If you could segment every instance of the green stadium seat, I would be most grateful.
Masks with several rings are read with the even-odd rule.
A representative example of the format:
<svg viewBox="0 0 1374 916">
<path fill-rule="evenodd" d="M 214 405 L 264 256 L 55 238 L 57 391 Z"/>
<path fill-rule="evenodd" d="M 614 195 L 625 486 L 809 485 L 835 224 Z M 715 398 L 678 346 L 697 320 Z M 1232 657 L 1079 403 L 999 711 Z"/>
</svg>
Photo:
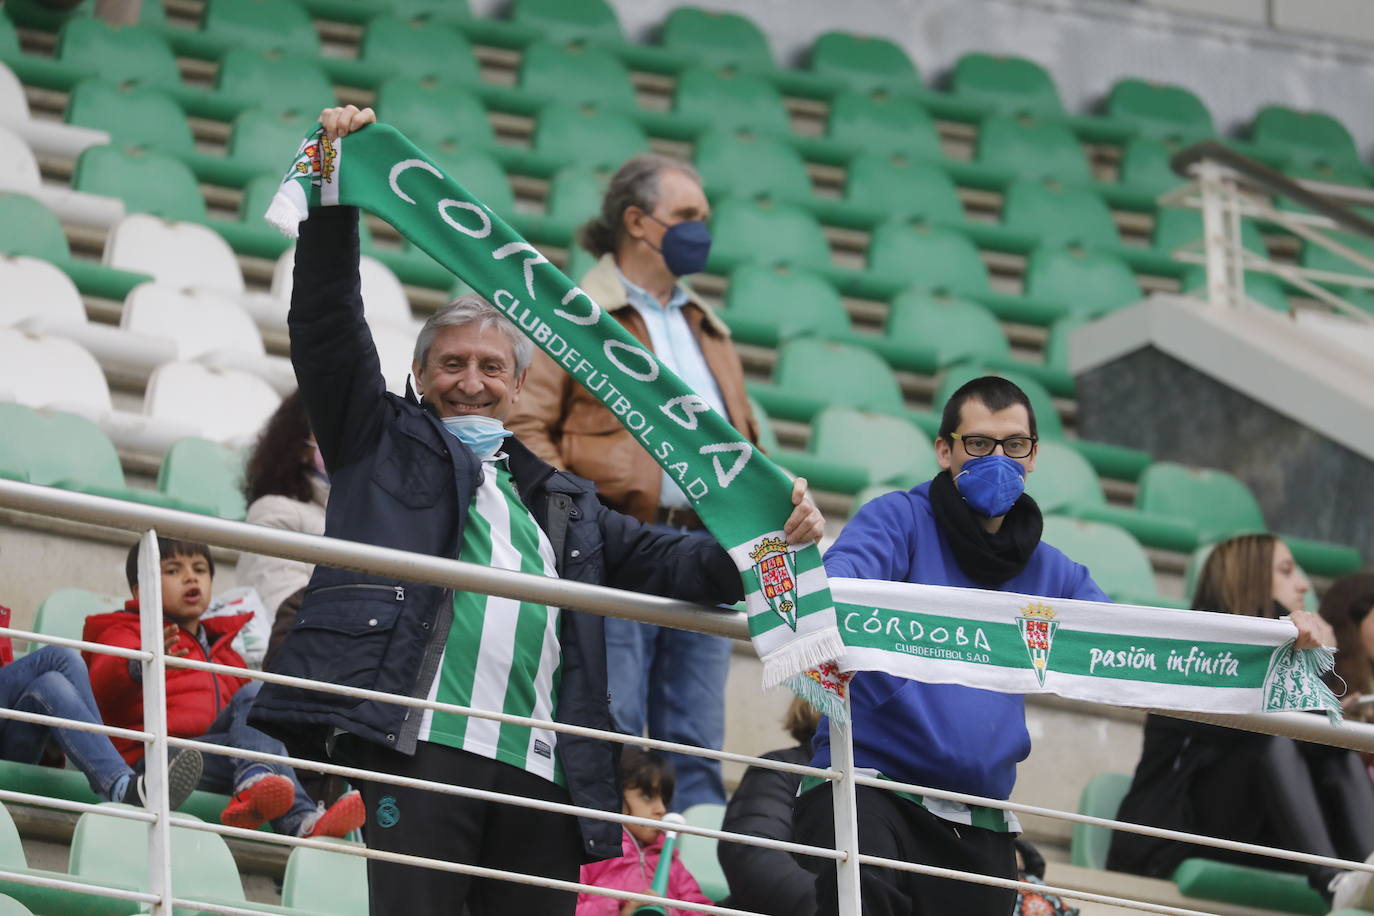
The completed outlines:
<svg viewBox="0 0 1374 916">
<path fill-rule="evenodd" d="M 1286 313 L 1290 312 L 1292 307 L 1285 292 L 1283 284 L 1278 278 L 1271 274 L 1255 271 L 1247 271 L 1245 275 L 1245 294 L 1252 300 L 1270 309 Z M 1181 284 L 1181 292 L 1194 294 L 1206 299 L 1206 269 L 1201 264 L 1188 269 Z"/>
<path fill-rule="evenodd" d="M 1064 109 L 1052 77 L 1043 67 L 1025 58 L 977 53 L 969 53 L 960 58 L 952 72 L 950 88 L 958 96 L 987 103 L 1004 115 L 1060 115 Z"/>
<path fill-rule="evenodd" d="M 124 600 L 114 596 L 106 596 L 80 588 L 62 588 L 49 593 L 38 606 L 33 625 L 33 631 L 44 635 L 76 640 L 82 639 L 86 619 L 89 615 L 122 609 Z"/>
<path fill-rule="evenodd" d="M 620 113 L 604 111 L 594 106 L 586 105 L 579 107 L 555 104 L 544 109 L 536 120 L 533 148 L 540 153 L 569 160 L 577 165 L 611 174 L 630 156 L 649 151 L 649 141 L 643 130 L 635 121 Z"/>
<path fill-rule="evenodd" d="M 614 9 L 604 0 L 515 0 L 511 8 L 511 19 L 537 28 L 550 38 L 559 41 L 584 40 L 588 39 L 617 41 L 622 38 L 621 26 Z"/>
<path fill-rule="evenodd" d="M 1286 157 L 1296 166 L 1359 166 L 1360 159 L 1357 147 L 1348 129 L 1332 115 L 1316 111 L 1302 111 L 1278 105 L 1272 105 L 1261 108 L 1250 125 L 1250 138 L 1259 147 Z"/>
<path fill-rule="evenodd" d="M 1136 137 L 1123 148 L 1118 184 L 1156 197 L 1185 183 L 1186 179 L 1175 173 L 1170 166 L 1171 151 L 1163 142 L 1146 137 Z"/>
<path fill-rule="evenodd" d="M 318 910 L 341 916 L 368 916 L 368 893 L 367 860 L 361 857 L 324 849 L 297 847 L 292 850 L 287 861 L 282 888 L 282 904 L 286 907 Z M 339 841 L 337 845 L 357 848 L 357 844 Z"/>
<path fill-rule="evenodd" d="M 988 270 L 980 256 L 977 247 L 962 233 L 947 228 L 892 220 L 878 227 L 871 236 L 868 263 L 869 269 L 908 281 L 918 288 L 949 294 L 979 294 L 990 289 Z"/>
<path fill-rule="evenodd" d="M 1131 775 L 1116 773 L 1098 773 L 1084 787 L 1079 798 L 1077 813 L 1105 819 L 1115 819 L 1131 782 Z M 1070 863 L 1077 867 L 1105 870 L 1112 833 L 1110 828 L 1084 824 L 1074 824 L 1070 844 Z"/>
<path fill-rule="evenodd" d="M 725 874 L 717 859 L 717 839 L 691 834 L 680 834 L 677 843 L 681 862 L 696 879 L 704 895 L 714 901 L 722 900 L 730 893 Z M 683 812 L 684 821 L 691 826 L 720 830 L 726 807 L 721 804 L 701 803 L 690 807 Z"/>
<path fill-rule="evenodd" d="M 207 0 L 202 21 L 202 30 L 231 46 L 252 48 L 261 51 L 276 51 L 286 54 L 318 57 L 321 49 L 320 37 L 311 18 L 301 6 L 291 0 Z"/>
<path fill-rule="evenodd" d="M 1043 245 L 1027 261 L 1025 276 L 1026 295 L 1063 305 L 1070 314 L 1094 317 L 1105 314 L 1142 300 L 1144 296 L 1135 273 L 1117 256 L 1104 252 L 1094 252 Z"/>
<path fill-rule="evenodd" d="M 140 910 L 140 903 L 79 893 L 61 888 L 46 887 L 0 879 L 0 892 L 19 903 L 30 911 L 50 916 L 130 916 Z M 63 872 L 53 872 L 29 867 L 20 836 L 8 809 L 0 803 L 0 869 L 39 879 L 71 880 L 71 876 Z M 118 882 L 117 887 L 127 890 L 134 889 L 129 885 Z M 6 781 L 5 786 L 18 788 L 16 784 Z"/>
<path fill-rule="evenodd" d="M 94 17 L 76 16 L 66 21 L 59 34 L 56 54 L 58 61 L 90 69 L 112 83 L 163 88 L 180 86 L 182 82 L 175 56 L 164 38 L 153 29 L 138 25 L 115 28 Z"/>
<path fill-rule="evenodd" d="M 242 485 L 245 456 L 242 451 L 203 439 L 187 438 L 174 443 L 163 457 L 157 481 L 157 489 L 168 496 L 193 505 L 206 507 L 217 516 L 242 521 L 247 511 Z"/>
<path fill-rule="evenodd" d="M 236 47 L 227 52 L 221 60 L 217 80 L 219 93 L 244 103 L 271 111 L 316 116 L 323 108 L 335 106 L 338 102 L 330 79 L 320 67 L 308 59 L 292 56 L 282 56 L 277 51 L 264 51 L 249 47 Z"/>
<path fill-rule="evenodd" d="M 931 116 L 921 104 L 908 98 L 877 93 L 845 92 L 831 102 L 826 131 L 829 139 L 850 143 L 869 154 L 885 155 L 898 154 L 919 159 L 943 159 L 940 137 Z"/>
<path fill-rule="evenodd" d="M 1320 915 L 1328 912 L 1329 907 L 1302 875 L 1198 858 L 1189 858 L 1180 863 L 1172 878 L 1179 891 L 1186 896 L 1281 912 Z"/>
<path fill-rule="evenodd" d="M 713 128 L 724 130 L 749 130 L 786 135 L 791 132 L 790 118 L 782 96 L 774 85 L 759 76 L 727 70 L 723 71 L 700 67 L 692 67 L 679 74 L 674 95 L 674 112 L 680 116 L 708 121 Z"/>
<path fill-rule="evenodd" d="M 809 69 L 818 74 L 839 78 L 853 88 L 864 91 L 880 87 L 920 86 L 920 75 L 902 47 L 889 39 L 837 31 L 820 34 L 811 47 L 808 63 Z"/>
<path fill-rule="evenodd" d="M 939 295 L 923 290 L 913 289 L 903 293 L 892 301 L 886 325 L 886 335 L 890 340 L 924 344 L 935 350 L 938 366 L 946 366 L 966 360 L 982 362 L 1009 362 L 1011 358 L 1010 346 L 995 316 L 983 306 L 957 296 Z"/>
<path fill-rule="evenodd" d="M 725 294 L 724 308 L 719 314 L 730 326 L 735 337 L 744 342 L 766 346 L 776 346 L 779 341 L 801 336 L 835 337 L 851 331 L 849 316 L 837 291 L 821 277 L 809 271 L 785 269 L 757 264 L 746 264 L 732 272 Z"/>
<path fill-rule="evenodd" d="M 410 20 L 384 15 L 371 20 L 364 32 L 359 51 L 360 59 L 365 62 L 394 69 L 399 75 L 418 79 L 435 80 L 441 83 L 472 86 L 480 82 L 480 68 L 468 38 L 461 31 L 444 23 L 421 19 Z"/>
<path fill-rule="evenodd" d="M 243 112 L 233 122 L 227 147 L 228 158 L 264 173 L 280 174 L 283 160 L 282 149 L 297 148 L 309 129 L 317 123 L 318 112 L 311 114 L 289 114 L 254 108 Z"/>
<path fill-rule="evenodd" d="M 934 476 L 939 469 L 931 437 L 907 419 L 897 416 L 863 413 L 847 407 L 829 407 L 816 416 L 812 423 L 810 450 L 816 457 L 835 463 L 848 463 L 866 470 L 866 483 L 882 483 L 914 486 Z M 855 449 L 855 443 L 865 441 L 882 442 L 883 448 Z"/>
<path fill-rule="evenodd" d="M 997 115 L 987 118 L 980 129 L 977 144 L 977 162 L 984 165 L 1005 169 L 1022 178 L 1047 179 L 1087 183 L 1092 180 L 1091 168 L 1083 148 L 1069 129 L 1057 123 Z"/>
<path fill-rule="evenodd" d="M 1138 541 L 1126 530 L 1111 524 L 1087 521 L 1049 514 L 1044 520 L 1042 541 L 1058 548 L 1071 559 L 1087 567 L 1096 583 L 1116 602 L 1159 607 L 1162 601 L 1155 584 L 1153 571 L 1149 558 Z"/>
<path fill-rule="evenodd" d="M 144 212 L 172 221 L 205 221 L 207 210 L 195 176 L 189 167 L 171 156 L 151 149 L 131 148 L 126 150 L 115 146 L 88 147 L 78 158 L 72 180 L 74 190 L 121 198 L 129 212 Z"/>
<path fill-rule="evenodd" d="M 1087 188 L 1061 185 L 1057 182 L 1020 179 L 1009 188 L 1003 198 L 1003 225 L 1008 228 L 1035 234 L 1047 245 L 1076 245 L 1092 248 L 1117 245 L 1121 239 L 1110 209 L 1098 194 Z"/>
<path fill-rule="evenodd" d="M 965 210 L 954 182 L 944 170 L 931 163 L 913 160 L 905 156 L 866 153 L 854 158 L 848 169 L 845 191 L 845 201 L 908 221 L 944 222 L 961 223 L 965 220 Z"/>
<path fill-rule="evenodd" d="M 1157 211 L 1151 244 L 1160 251 L 1172 252 L 1190 245 L 1192 251 L 1202 253 L 1203 219 L 1201 212 L 1189 208 L 1165 207 Z M 1241 224 L 1242 245 L 1245 249 L 1263 257 L 1268 257 L 1269 253 L 1264 238 L 1256 224 L 1251 220 L 1242 217 Z"/>
<path fill-rule="evenodd" d="M 0 895 L 0 916 L 33 916 L 32 911 L 19 901 L 6 895 Z"/>
<path fill-rule="evenodd" d="M 1069 372 L 1069 353 L 1070 339 L 1074 330 L 1086 323 L 1090 320 L 1080 315 L 1069 315 L 1054 322 L 1050 327 L 1044 351 L 1044 360 L 1046 365 L 1067 373 Z"/>
<path fill-rule="evenodd" d="M 711 196 L 762 197 L 782 201 L 804 201 L 812 197 L 812 183 L 801 156 L 788 144 L 772 137 L 741 131 L 712 130 L 702 135 L 696 144 L 694 163 L 703 179 L 706 190 Z"/>
<path fill-rule="evenodd" d="M 1310 241 L 1304 242 L 1299 258 L 1300 265 L 1305 268 L 1366 277 L 1374 275 L 1374 270 L 1364 267 L 1326 247 Z M 1326 232 L 1328 236 L 1366 258 L 1374 259 L 1374 239 L 1345 232 Z"/>
<path fill-rule="evenodd" d="M 1184 87 L 1124 77 L 1114 84 L 1107 98 L 1105 109 L 1108 116 L 1137 126 L 1140 136 L 1161 142 L 1175 149 L 1215 136 L 1215 128 L 1211 114 L 1199 97 Z"/>
<path fill-rule="evenodd" d="M 892 484 L 875 484 L 865 488 L 855 495 L 851 510 L 851 515 L 857 512 L 861 507 L 875 499 L 893 492 L 904 492 L 911 487 L 899 487 Z"/>
<path fill-rule="evenodd" d="M 749 384 L 750 393 L 772 417 L 807 422 L 825 406 L 838 405 L 869 412 L 899 415 L 906 413 L 902 392 L 892 369 L 875 353 L 862 347 L 810 338 L 797 338 L 783 344 L 779 349 L 771 385 Z M 827 366 L 826 373 L 816 372 L 816 366 Z"/>
<path fill-rule="evenodd" d="M 66 116 L 67 123 L 109 132 L 113 144 L 156 149 L 171 153 L 190 153 L 194 148 L 194 140 L 184 112 L 169 95 L 156 88 L 121 87 L 97 78 L 82 81 L 75 87 L 69 98 Z"/>
<path fill-rule="evenodd" d="M 551 181 L 545 203 L 548 216 L 573 227 L 579 226 L 597 215 L 600 211 L 606 183 L 603 177 L 592 170 L 571 165 L 557 172 Z"/>
<path fill-rule="evenodd" d="M 376 102 L 379 116 L 424 149 L 445 146 L 451 151 L 462 148 L 488 149 L 496 145 L 495 133 L 480 98 L 465 86 L 452 80 L 399 76 L 388 80 L 379 88 Z"/>
<path fill-rule="evenodd" d="M 564 47 L 540 41 L 525 48 L 519 71 L 519 88 L 532 93 L 574 105 L 595 104 L 611 109 L 632 110 L 636 107 L 635 91 L 625 66 L 615 57 L 606 51 L 587 47 Z"/>
<path fill-rule="evenodd" d="M 682 6 L 673 10 L 663 23 L 659 42 L 665 47 L 685 53 L 709 66 L 715 67 L 730 66 L 745 70 L 769 70 L 775 65 L 767 39 L 761 29 L 746 17 L 732 13 L 710 11 L 695 7 Z"/>
<path fill-rule="evenodd" d="M 715 205 L 711 222 L 713 238 L 712 255 L 707 267 L 714 272 L 727 272 L 739 263 L 786 264 L 805 269 L 825 269 L 832 263 L 829 244 L 820 225 L 813 216 L 795 205 L 773 201 L 759 201 L 737 198 L 728 198 Z"/>
<path fill-rule="evenodd" d="M 1143 510 L 1192 522 L 1197 529 L 1200 542 L 1213 542 L 1241 533 L 1262 532 L 1268 530 L 1259 504 L 1244 483 L 1226 472 L 1214 469 L 1192 468 L 1170 462 L 1156 462 L 1139 477 L 1136 499 L 1136 506 Z"/>
<path fill-rule="evenodd" d="M 442 148 L 429 151 L 432 158 L 452 179 L 460 184 L 496 213 L 508 219 L 515 214 L 515 202 L 514 193 L 506 173 L 492 154 L 477 150 L 460 150 L 450 153 Z"/>
<path fill-rule="evenodd" d="M 116 269 L 72 258 L 66 236 L 61 223 L 51 210 L 33 198 L 22 194 L 0 192 L 0 254 L 27 255 L 52 262 L 62 268 L 83 293 L 121 301 L 133 287 L 152 278 L 146 275 Z"/>
</svg>

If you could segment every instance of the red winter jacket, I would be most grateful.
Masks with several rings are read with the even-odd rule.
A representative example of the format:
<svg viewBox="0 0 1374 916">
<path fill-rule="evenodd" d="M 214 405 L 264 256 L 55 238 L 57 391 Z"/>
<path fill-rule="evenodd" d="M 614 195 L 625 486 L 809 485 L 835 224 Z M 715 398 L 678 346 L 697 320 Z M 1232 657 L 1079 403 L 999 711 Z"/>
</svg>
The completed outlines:
<svg viewBox="0 0 1374 916">
<path fill-rule="evenodd" d="M 221 709 L 249 679 L 168 667 L 166 677 L 168 735 L 193 739 L 206 733 Z M 129 659 L 110 655 L 83 653 L 89 669 L 91 686 L 104 722 L 111 726 L 141 730 L 144 725 L 142 684 L 131 676 Z M 234 636 L 251 620 L 252 614 L 202 619 L 200 623 L 211 646 L 207 656 L 198 638 L 182 627 L 176 647 L 187 649 L 188 658 L 241 668 L 247 667 L 241 656 L 230 647 Z M 128 601 L 124 610 L 88 616 L 83 631 L 83 640 L 132 649 L 142 648 L 137 600 Z M 131 766 L 143 757 L 146 746 L 141 742 L 112 736 L 114 746 Z"/>
</svg>

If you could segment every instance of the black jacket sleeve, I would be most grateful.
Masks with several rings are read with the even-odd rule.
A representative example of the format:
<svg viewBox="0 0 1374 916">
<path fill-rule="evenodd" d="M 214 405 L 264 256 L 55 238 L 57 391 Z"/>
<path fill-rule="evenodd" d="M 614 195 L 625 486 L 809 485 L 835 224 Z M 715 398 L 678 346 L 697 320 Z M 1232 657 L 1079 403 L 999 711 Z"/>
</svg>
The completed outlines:
<svg viewBox="0 0 1374 916">
<path fill-rule="evenodd" d="M 814 916 L 817 906 L 813 874 L 805 870 L 790 853 L 722 841 L 717 847 L 717 855 L 730 887 L 730 906 L 781 916 Z M 725 812 L 722 830 L 786 841 L 793 841 L 793 805 L 801 777 L 792 774 L 750 766 L 732 796 Z M 765 754 L 765 758 L 802 763 L 810 762 L 809 752 L 799 747 Z"/>
<path fill-rule="evenodd" d="M 358 209 L 351 207 L 333 206 L 311 209 L 309 219 L 302 221 L 295 256 L 292 297 L 288 320 L 292 361 L 309 420 L 327 467 L 333 472 L 347 465 L 376 441 L 381 429 L 386 389 L 372 335 L 363 317 L 359 267 Z"/>
<path fill-rule="evenodd" d="M 678 533 L 647 525 L 631 517 L 602 506 L 598 522 L 602 531 L 608 586 L 695 602 L 731 604 L 744 599 L 743 586 L 737 570 L 726 551 L 706 533 Z"/>
</svg>

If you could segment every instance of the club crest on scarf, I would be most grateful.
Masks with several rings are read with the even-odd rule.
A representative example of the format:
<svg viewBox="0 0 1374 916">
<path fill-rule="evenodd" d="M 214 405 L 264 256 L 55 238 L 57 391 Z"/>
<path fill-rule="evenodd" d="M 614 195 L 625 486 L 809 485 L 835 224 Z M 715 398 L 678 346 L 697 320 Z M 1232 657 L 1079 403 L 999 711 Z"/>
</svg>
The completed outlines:
<svg viewBox="0 0 1374 916">
<path fill-rule="evenodd" d="M 1023 608 L 1020 617 L 1015 619 L 1028 652 L 1040 686 L 1044 685 L 1054 636 L 1059 626 L 1059 622 L 1055 620 L 1057 613 L 1049 605 L 1032 603 Z"/>
<path fill-rule="evenodd" d="M 327 183 L 332 181 L 337 157 L 335 142 L 322 133 L 318 137 L 310 138 L 303 144 L 288 174 L 288 178 L 294 174 L 315 176 L 319 180 Z"/>
<path fill-rule="evenodd" d="M 770 608 L 795 632 L 797 625 L 796 603 L 797 595 L 794 556 L 784 539 L 770 536 L 761 540 L 749 553 L 754 562 L 754 571 L 758 578 L 761 590 Z"/>
</svg>

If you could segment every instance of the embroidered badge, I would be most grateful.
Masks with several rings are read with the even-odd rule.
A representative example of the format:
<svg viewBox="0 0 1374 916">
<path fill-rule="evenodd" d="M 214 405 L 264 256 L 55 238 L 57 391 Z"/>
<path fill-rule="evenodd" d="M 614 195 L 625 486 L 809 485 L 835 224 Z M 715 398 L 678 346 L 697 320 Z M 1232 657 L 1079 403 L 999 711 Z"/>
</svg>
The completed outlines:
<svg viewBox="0 0 1374 916">
<path fill-rule="evenodd" d="M 393 796 L 387 795 L 379 800 L 376 811 L 376 824 L 382 828 L 392 828 L 400 821 L 400 813 L 398 804 Z"/>
<path fill-rule="evenodd" d="M 1023 608 L 1020 617 L 1015 619 L 1028 652 L 1040 686 L 1044 685 L 1053 640 L 1059 624 L 1055 619 L 1057 614 L 1049 605 L 1033 603 Z"/>
<path fill-rule="evenodd" d="M 769 606 L 794 632 L 797 628 L 796 603 L 797 599 L 796 578 L 794 568 L 794 556 L 783 539 L 775 537 L 762 539 L 749 555 L 754 561 L 754 571 L 758 578 L 761 590 Z"/>
</svg>

